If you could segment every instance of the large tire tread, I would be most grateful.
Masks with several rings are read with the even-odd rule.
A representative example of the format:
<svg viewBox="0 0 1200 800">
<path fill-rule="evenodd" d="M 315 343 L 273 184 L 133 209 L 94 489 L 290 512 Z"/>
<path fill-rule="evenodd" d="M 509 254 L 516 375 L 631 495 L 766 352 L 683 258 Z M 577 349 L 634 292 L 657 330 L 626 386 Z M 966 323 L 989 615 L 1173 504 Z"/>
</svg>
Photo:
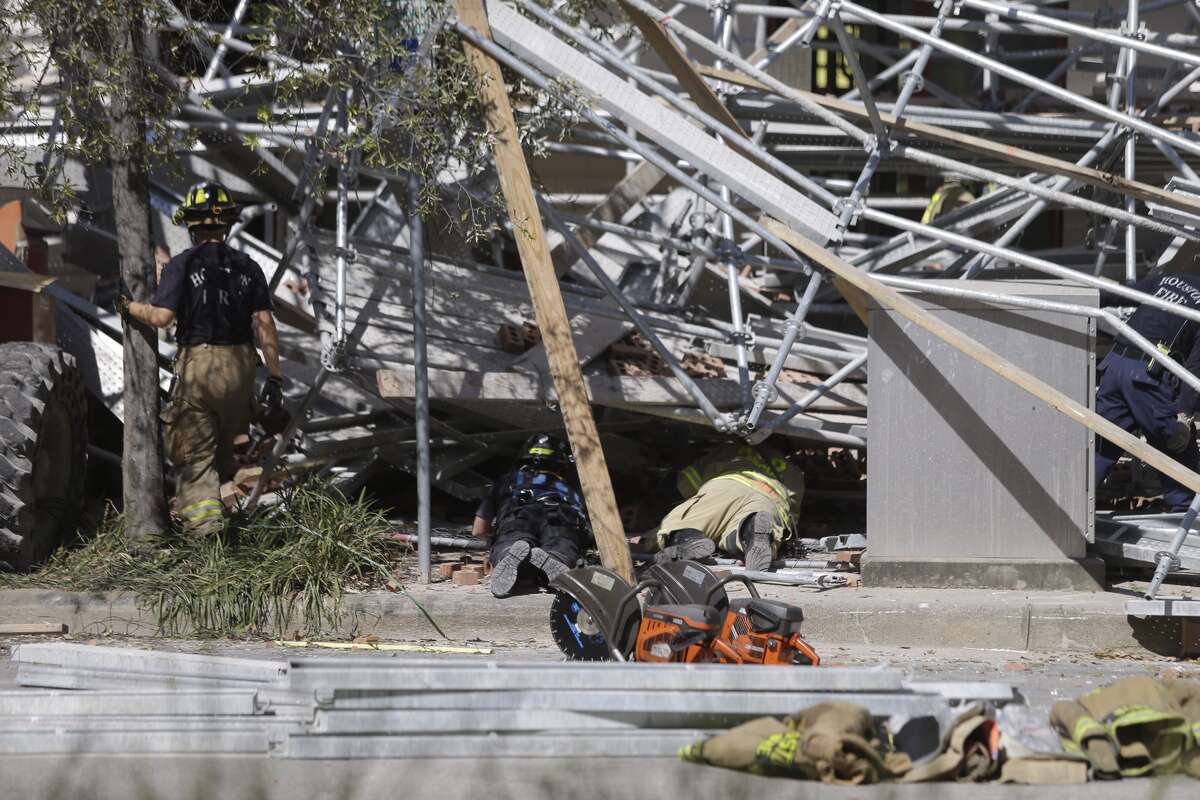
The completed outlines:
<svg viewBox="0 0 1200 800">
<path fill-rule="evenodd" d="M 72 357 L 53 346 L 30 343 L 0 344 L 0 566 L 18 570 L 30 569 L 46 559 L 67 535 L 73 532 L 82 504 L 86 478 L 87 406 L 83 383 Z M 37 500 L 35 496 L 34 471 L 39 445 L 50 409 L 61 410 L 60 418 L 70 419 L 69 449 L 71 454 L 68 464 L 55 464 L 54 469 L 69 470 L 66 480 L 67 511 L 55 530 L 36 531 Z"/>
</svg>

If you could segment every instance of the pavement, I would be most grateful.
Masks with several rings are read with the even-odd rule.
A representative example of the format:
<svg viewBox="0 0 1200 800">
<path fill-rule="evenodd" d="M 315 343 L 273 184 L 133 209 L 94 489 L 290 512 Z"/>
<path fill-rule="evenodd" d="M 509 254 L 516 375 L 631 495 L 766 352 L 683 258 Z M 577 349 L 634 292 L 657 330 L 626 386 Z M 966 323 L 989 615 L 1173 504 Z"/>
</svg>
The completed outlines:
<svg viewBox="0 0 1200 800">
<path fill-rule="evenodd" d="M 1184 654 L 1185 626 L 1180 619 L 1135 619 L 1124 614 L 1124 601 L 1137 596 L 1134 584 L 1104 592 L 999 591 L 972 589 L 906 589 L 855 587 L 824 588 L 761 586 L 762 594 L 802 606 L 805 614 L 804 635 L 816 645 L 862 645 L 996 649 L 1026 652 L 1147 654 L 1177 656 Z M 348 597 L 344 622 L 331 636 L 349 638 L 371 634 L 387 640 L 447 638 L 458 641 L 492 637 L 521 642 L 547 641 L 550 594 L 537 593 L 496 600 L 484 585 L 459 586 L 446 581 L 429 585 L 409 584 L 401 593 L 369 592 Z M 155 635 L 155 619 L 129 595 L 117 593 L 79 593 L 40 589 L 0 590 L 0 619 L 5 622 L 63 621 L 76 636 Z M 1177 596 L 1186 591 L 1172 586 L 1169 594 Z M 1195 631 L 1187 629 L 1187 638 L 1196 640 Z"/>
<path fill-rule="evenodd" d="M 124 756 L 47 756 L 0 760 L 0 781 L 5 797 L 92 800 L 127 798 L 175 800 L 365 800 L 486 798 L 490 800 L 607 800 L 611 798 L 754 798 L 758 800 L 866 800 L 1127 800 L 1134 797 L 1161 800 L 1193 800 L 1200 782 L 1185 778 L 1132 780 L 1067 786 L 1034 787 L 992 784 L 927 784 L 900 786 L 839 787 L 780 778 L 766 778 L 668 759 L 585 759 L 566 761 L 544 759 L 379 761 L 291 761 L 258 757 L 159 756 L 143 758 Z"/>
</svg>

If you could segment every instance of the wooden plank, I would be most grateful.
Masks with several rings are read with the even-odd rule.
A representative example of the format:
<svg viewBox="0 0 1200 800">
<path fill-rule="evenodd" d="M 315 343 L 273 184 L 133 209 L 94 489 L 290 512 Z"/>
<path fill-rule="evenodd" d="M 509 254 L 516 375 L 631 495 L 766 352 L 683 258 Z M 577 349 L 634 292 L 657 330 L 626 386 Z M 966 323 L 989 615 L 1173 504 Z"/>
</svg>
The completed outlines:
<svg viewBox="0 0 1200 800">
<path fill-rule="evenodd" d="M 774 219 L 764 217 L 764 224 L 803 255 L 877 301 L 986 367 L 1145 463 L 1180 482 L 1194 492 L 1200 493 L 1200 475 L 1188 469 L 1170 457 L 1025 371 L 923 309 L 911 300 Z"/>
<path fill-rule="evenodd" d="M 504 80 L 498 63 L 482 51 L 464 41 L 466 55 L 478 77 L 487 123 L 493 135 L 493 153 L 510 220 L 520 232 L 516 239 L 555 386 L 560 398 L 560 407 L 576 461 L 577 469 L 602 563 L 633 584 L 634 578 L 631 554 L 624 533 L 599 436 L 590 409 L 563 299 L 561 294 Z M 458 19 L 485 38 L 491 38 L 491 28 L 482 0 L 455 0 Z"/>
<path fill-rule="evenodd" d="M 557 395 L 535 375 L 515 372 L 470 372 L 454 370 L 432 369 L 429 373 L 429 390 L 431 399 L 457 401 L 517 401 L 543 403 L 555 401 Z M 695 407 L 695 401 L 677 379 L 665 376 L 639 377 L 600 374 L 583 376 L 589 399 L 597 405 Z M 812 410 L 859 413 L 866 409 L 867 396 L 861 384 L 845 383 L 836 387 L 813 404 Z M 376 379 L 380 397 L 409 399 L 415 396 L 415 374 L 412 368 L 378 369 Z M 740 388 L 734 379 L 698 379 L 696 383 L 717 408 L 738 408 L 741 404 Z M 767 405 L 772 409 L 785 409 L 805 395 L 820 382 L 819 376 L 807 376 L 803 382 L 781 382 L 777 384 L 778 396 Z"/>
<path fill-rule="evenodd" d="M 1065 177 L 1105 190 L 1168 206 L 1192 214 L 1200 214 L 1200 200 L 1116 175 L 1045 155 L 934 125 L 909 121 L 881 111 L 880 119 L 896 133 L 904 133 L 967 150 L 976 154 L 994 158 L 1040 173 Z M 825 108 L 861 121 L 869 120 L 865 107 L 861 104 L 844 101 L 834 97 L 795 90 L 807 99 Z M 698 65 L 697 70 L 708 77 L 768 92 L 773 91 L 761 82 L 735 71 Z"/>
<path fill-rule="evenodd" d="M 0 624 L 0 635 L 52 635 L 67 634 L 69 625 L 59 622 L 34 622 L 32 623 L 14 623 Z"/>
<path fill-rule="evenodd" d="M 666 174 L 650 162 L 643 161 L 615 186 L 602 201 L 589 210 L 588 215 L 594 219 L 604 222 L 619 222 L 626 212 L 644 200 L 662 181 Z M 578 260 L 574 253 L 564 240 L 559 242 L 553 249 L 551 255 L 557 275 L 563 276 Z M 576 235 L 587 249 L 593 247 L 600 237 L 600 231 L 582 226 L 576 229 Z"/>
<path fill-rule="evenodd" d="M 642 34 L 643 38 L 663 61 L 687 93 L 699 108 L 729 127 L 745 136 L 740 124 L 716 94 L 696 71 L 690 59 L 667 34 L 665 27 L 641 11 L 620 0 L 620 6 Z"/>
</svg>

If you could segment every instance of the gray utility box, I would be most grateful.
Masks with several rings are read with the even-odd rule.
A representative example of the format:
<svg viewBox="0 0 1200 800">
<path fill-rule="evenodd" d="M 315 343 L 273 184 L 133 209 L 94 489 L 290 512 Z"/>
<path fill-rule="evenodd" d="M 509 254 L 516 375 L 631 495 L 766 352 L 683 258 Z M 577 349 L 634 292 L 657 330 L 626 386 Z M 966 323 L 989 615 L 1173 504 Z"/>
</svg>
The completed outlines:
<svg viewBox="0 0 1200 800">
<path fill-rule="evenodd" d="M 1093 437 L 1090 431 L 906 319 L 873 303 L 869 307 L 868 390 L 869 394 L 868 549 L 863 571 L 864 584 L 880 586 L 969 587 L 1013 589 L 1096 589 L 1102 585 L 1102 563 L 1085 555 L 1092 536 L 1094 493 Z M 1087 407 L 1094 406 L 1095 319 L 912 291 L 905 294 L 938 318 Z M 1098 291 L 1054 281 L 973 281 L 929 280 L 930 284 L 1097 307 Z"/>
</svg>

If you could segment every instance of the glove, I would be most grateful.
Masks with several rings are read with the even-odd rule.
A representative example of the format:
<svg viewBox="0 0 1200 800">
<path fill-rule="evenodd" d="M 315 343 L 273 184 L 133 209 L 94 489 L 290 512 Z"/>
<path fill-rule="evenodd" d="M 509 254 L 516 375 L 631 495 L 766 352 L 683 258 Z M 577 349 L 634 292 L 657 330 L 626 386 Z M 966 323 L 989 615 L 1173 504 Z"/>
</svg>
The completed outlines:
<svg viewBox="0 0 1200 800">
<path fill-rule="evenodd" d="M 134 322 L 129 312 L 129 307 L 134 301 L 132 297 L 132 293 L 126 282 L 122 279 L 118 290 L 118 294 L 115 305 L 116 309 L 125 322 Z"/>
<path fill-rule="evenodd" d="M 261 391 L 259 398 L 259 402 L 266 413 L 271 414 L 276 412 L 281 408 L 283 396 L 283 381 L 282 377 L 273 375 L 268 377 Z"/>
</svg>

